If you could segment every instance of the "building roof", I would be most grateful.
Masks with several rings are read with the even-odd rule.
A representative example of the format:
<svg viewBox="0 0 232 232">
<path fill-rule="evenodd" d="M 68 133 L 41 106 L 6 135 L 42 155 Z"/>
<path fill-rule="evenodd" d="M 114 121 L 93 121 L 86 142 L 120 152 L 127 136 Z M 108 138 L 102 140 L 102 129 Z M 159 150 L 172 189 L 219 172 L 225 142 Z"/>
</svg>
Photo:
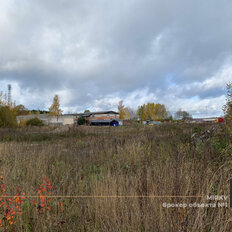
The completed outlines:
<svg viewBox="0 0 232 232">
<path fill-rule="evenodd" d="M 118 121 L 118 122 L 122 120 L 114 119 L 110 119 L 112 120 L 91 120 L 91 123 L 110 123 L 114 121 Z"/>
<path fill-rule="evenodd" d="M 117 114 L 117 115 L 120 113 L 113 111 L 98 111 L 94 112 L 90 112 L 82 113 L 64 114 L 58 116 L 60 117 L 67 116 L 85 116 L 87 117 L 93 114 Z M 21 115 L 16 117 L 21 118 L 22 118 L 29 117 L 27 118 L 38 117 L 47 117 L 52 115 L 46 114 L 32 114 L 30 115 Z"/>
<path fill-rule="evenodd" d="M 113 111 L 98 111 L 94 112 L 90 112 L 80 113 L 76 115 L 85 116 L 87 117 L 93 114 L 117 114 L 117 115 L 120 113 Z"/>
<path fill-rule="evenodd" d="M 219 117 L 211 117 L 207 118 L 193 118 L 189 120 L 202 121 L 211 120 L 215 120 Z"/>
</svg>

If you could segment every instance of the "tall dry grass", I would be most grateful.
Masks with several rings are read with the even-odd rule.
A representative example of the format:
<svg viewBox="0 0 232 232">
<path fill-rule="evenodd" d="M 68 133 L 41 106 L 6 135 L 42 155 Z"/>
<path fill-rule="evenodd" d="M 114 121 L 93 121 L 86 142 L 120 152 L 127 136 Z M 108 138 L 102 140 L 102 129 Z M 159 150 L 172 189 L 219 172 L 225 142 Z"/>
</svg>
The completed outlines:
<svg viewBox="0 0 232 232">
<path fill-rule="evenodd" d="M 45 176 L 49 178 L 54 188 L 53 195 L 62 196 L 99 196 L 95 198 L 53 198 L 51 204 L 51 210 L 41 213 L 37 211 L 29 198 L 23 203 L 23 213 L 16 224 L 8 229 L 14 231 L 158 231 L 162 232 L 177 231 L 202 231 L 221 232 L 232 231 L 231 218 L 231 210 L 227 208 L 164 208 L 162 202 L 172 203 L 209 202 L 204 198 L 150 198 L 144 196 L 205 196 L 210 194 L 219 195 L 229 195 L 229 182 L 232 172 L 231 153 L 232 149 L 230 132 L 226 126 L 220 126 L 209 135 L 201 137 L 204 131 L 211 129 L 211 125 L 169 125 L 165 126 L 143 127 L 139 126 L 116 128 L 80 127 L 64 132 L 50 133 L 49 128 L 37 129 L 18 129 L 11 131 L 4 130 L 0 135 L 0 169 L 4 178 L 0 181 L 6 185 L 8 194 L 15 195 L 15 186 L 20 186 L 27 195 L 35 195 L 35 189 L 41 182 L 41 178 Z M 57 208 L 60 203 L 64 204 L 61 210 Z"/>
</svg>

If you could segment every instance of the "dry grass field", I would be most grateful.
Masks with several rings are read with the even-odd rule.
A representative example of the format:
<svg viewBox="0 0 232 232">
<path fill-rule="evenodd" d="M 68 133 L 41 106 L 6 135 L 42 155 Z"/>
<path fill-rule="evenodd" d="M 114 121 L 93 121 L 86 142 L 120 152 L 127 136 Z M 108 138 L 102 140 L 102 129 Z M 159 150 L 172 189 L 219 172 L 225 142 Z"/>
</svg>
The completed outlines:
<svg viewBox="0 0 232 232">
<path fill-rule="evenodd" d="M 215 208 L 164 208 L 162 203 L 207 203 L 206 195 L 229 195 L 229 181 L 232 175 L 232 155 L 231 127 L 227 125 L 204 125 L 172 124 L 174 125 L 150 126 L 136 126 L 114 128 L 104 127 L 78 127 L 63 131 L 44 127 L 36 128 L 0 129 L 0 154 L 1 190 L 0 207 L 1 231 L 21 231 L 25 232 L 34 231 L 57 231 L 68 232 L 82 231 L 97 232 L 120 231 L 195 232 L 226 232 L 232 231 L 232 212 L 229 207 Z M 190 198 L 154 198 L 150 196 L 197 196 Z M 15 194 L 26 194 L 25 198 L 14 199 Z M 9 213 L 11 208 L 15 208 L 15 213 Z M 44 197 L 52 195 L 57 197 Z"/>
</svg>

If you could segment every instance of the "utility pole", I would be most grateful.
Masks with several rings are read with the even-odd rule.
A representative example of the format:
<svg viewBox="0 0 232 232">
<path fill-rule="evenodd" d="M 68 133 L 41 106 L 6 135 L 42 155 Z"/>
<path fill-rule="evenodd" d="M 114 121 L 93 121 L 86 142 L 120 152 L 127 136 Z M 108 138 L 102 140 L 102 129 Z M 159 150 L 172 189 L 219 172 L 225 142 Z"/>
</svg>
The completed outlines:
<svg viewBox="0 0 232 232">
<path fill-rule="evenodd" d="M 12 90 L 11 84 L 8 84 L 8 93 L 7 104 L 10 108 L 11 104 L 11 88 Z"/>
</svg>

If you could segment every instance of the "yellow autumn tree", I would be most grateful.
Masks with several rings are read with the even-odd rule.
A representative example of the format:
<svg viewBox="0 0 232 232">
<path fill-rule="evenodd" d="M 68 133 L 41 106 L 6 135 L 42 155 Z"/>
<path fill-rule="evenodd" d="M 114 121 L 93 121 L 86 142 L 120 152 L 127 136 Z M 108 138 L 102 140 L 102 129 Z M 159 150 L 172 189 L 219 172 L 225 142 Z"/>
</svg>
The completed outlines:
<svg viewBox="0 0 232 232">
<path fill-rule="evenodd" d="M 3 103 L 2 98 L 2 93 L 0 91 L 0 107 Z"/>
<path fill-rule="evenodd" d="M 12 108 L 12 111 L 15 116 L 22 115 L 26 115 L 30 112 L 29 111 L 24 105 L 20 104 L 21 105 L 18 105 Z"/>
<path fill-rule="evenodd" d="M 130 112 L 128 107 L 125 107 L 124 110 L 124 119 L 130 119 Z"/>
<path fill-rule="evenodd" d="M 123 101 L 121 100 L 119 103 L 118 107 L 119 117 L 120 119 L 124 119 L 125 116 L 124 109 Z"/>
<path fill-rule="evenodd" d="M 164 119 L 168 117 L 168 115 L 165 105 L 161 104 L 157 103 L 159 104 L 155 104 L 155 120 L 160 120 Z"/>
<path fill-rule="evenodd" d="M 57 116 L 57 117 L 62 114 L 62 110 L 60 109 L 60 105 L 59 96 L 56 94 L 53 99 L 53 102 L 50 108 L 49 109 L 49 114 L 53 116 Z"/>
<path fill-rule="evenodd" d="M 152 120 L 150 121 L 159 120 L 165 119 L 168 116 L 166 108 L 163 104 L 148 103 L 138 107 L 137 114 L 141 121 Z"/>
<path fill-rule="evenodd" d="M 118 108 L 119 114 L 119 118 L 123 120 L 124 119 L 130 119 L 130 113 L 128 108 L 123 105 L 123 101 L 121 100 L 119 103 Z"/>
<path fill-rule="evenodd" d="M 146 120 L 145 109 L 145 104 L 143 105 L 138 107 L 137 111 L 137 115 L 139 119 L 139 120 L 144 121 Z"/>
<path fill-rule="evenodd" d="M 4 99 L 3 92 L 0 92 L 0 106 L 6 106 L 6 101 Z"/>
<path fill-rule="evenodd" d="M 225 113 L 225 118 L 228 120 L 232 120 L 232 82 L 231 82 L 227 84 L 227 94 L 226 103 L 223 107 L 224 115 Z"/>
<path fill-rule="evenodd" d="M 155 108 L 155 104 L 153 103 L 147 103 L 146 108 L 146 116 L 147 120 L 151 120 L 151 121 L 155 120 L 156 116 Z"/>
</svg>

